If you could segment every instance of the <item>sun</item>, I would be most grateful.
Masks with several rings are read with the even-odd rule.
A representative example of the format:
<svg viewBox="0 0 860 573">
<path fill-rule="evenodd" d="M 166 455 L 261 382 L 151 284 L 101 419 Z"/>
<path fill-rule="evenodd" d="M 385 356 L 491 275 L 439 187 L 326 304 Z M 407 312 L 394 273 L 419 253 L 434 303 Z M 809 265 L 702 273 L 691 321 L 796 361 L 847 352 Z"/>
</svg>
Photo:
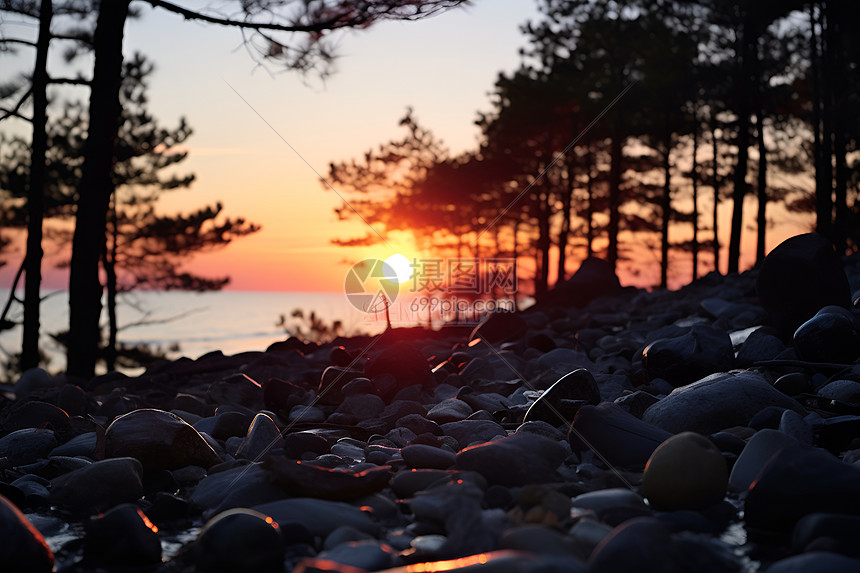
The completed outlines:
<svg viewBox="0 0 860 573">
<path fill-rule="evenodd" d="M 411 278 L 413 271 L 412 265 L 408 259 L 399 252 L 385 259 L 383 267 L 383 273 L 386 279 L 392 282 L 400 284 L 404 283 Z"/>
</svg>

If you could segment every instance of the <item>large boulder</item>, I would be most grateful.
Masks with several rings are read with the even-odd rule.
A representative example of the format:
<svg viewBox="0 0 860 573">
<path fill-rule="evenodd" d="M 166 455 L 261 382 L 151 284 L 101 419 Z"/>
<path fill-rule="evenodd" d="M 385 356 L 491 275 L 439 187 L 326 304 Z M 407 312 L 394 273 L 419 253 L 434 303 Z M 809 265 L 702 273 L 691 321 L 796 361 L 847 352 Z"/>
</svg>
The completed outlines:
<svg viewBox="0 0 860 573">
<path fill-rule="evenodd" d="M 788 336 L 802 324 L 813 316 L 823 307 L 833 305 L 849 308 L 851 292 L 842 264 L 829 239 L 817 233 L 809 233 L 792 237 L 782 242 L 769 253 L 762 264 L 757 278 L 756 289 L 761 304 L 768 313 L 771 323 Z"/>
<path fill-rule="evenodd" d="M 676 388 L 666 397 L 648 408 L 643 415 L 642 420 L 673 433 L 692 431 L 707 435 L 734 426 L 746 426 L 755 414 L 767 406 L 776 406 L 805 414 L 805 410 L 793 399 L 778 391 L 759 374 L 750 370 L 737 373 L 716 373 L 692 384 Z"/>
<path fill-rule="evenodd" d="M 610 296 L 620 293 L 622 289 L 618 278 L 612 265 L 607 260 L 594 257 L 588 257 L 582 261 L 580 267 L 571 278 L 563 282 L 540 298 L 535 308 L 550 305 L 572 306 L 578 308 L 585 307 L 593 300 L 603 296 Z"/>
</svg>

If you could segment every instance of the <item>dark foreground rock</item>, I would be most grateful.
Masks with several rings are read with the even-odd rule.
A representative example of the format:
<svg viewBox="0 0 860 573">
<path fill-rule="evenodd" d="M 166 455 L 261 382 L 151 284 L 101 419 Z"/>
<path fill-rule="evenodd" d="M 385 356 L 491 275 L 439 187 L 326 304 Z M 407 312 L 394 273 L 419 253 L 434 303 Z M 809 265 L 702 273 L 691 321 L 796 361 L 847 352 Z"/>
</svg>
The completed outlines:
<svg viewBox="0 0 860 573">
<path fill-rule="evenodd" d="M 317 345 L 288 340 L 264 351 L 162 362 L 136 377 L 110 373 L 86 382 L 29 370 L 0 400 L 0 524 L 3 534 L 2 571 L 132 571 L 163 573 L 231 571 L 338 572 L 433 570 L 508 572 L 693 571 L 697 572 L 854 570 L 857 562 L 856 535 L 860 521 L 860 380 L 854 311 L 845 303 L 845 279 L 860 285 L 858 260 L 814 260 L 827 251 L 819 239 L 806 237 L 777 250 L 761 273 L 726 277 L 711 274 L 677 292 L 623 290 L 603 261 L 587 261 L 570 282 L 528 312 L 492 316 L 476 328 L 390 330 L 378 338 L 358 337 Z"/>
</svg>

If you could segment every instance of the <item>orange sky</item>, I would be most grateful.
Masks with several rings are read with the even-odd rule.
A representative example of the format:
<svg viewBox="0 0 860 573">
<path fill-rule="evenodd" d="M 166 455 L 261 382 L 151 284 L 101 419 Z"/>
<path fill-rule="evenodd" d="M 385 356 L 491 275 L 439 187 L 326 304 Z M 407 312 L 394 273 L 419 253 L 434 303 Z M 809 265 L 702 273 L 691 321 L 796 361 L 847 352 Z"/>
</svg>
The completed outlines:
<svg viewBox="0 0 860 573">
<path fill-rule="evenodd" d="M 385 246 L 347 249 L 331 246 L 330 239 L 362 236 L 368 231 L 359 221 L 337 222 L 332 210 L 341 204 L 335 193 L 320 186 L 317 173 L 326 175 L 330 161 L 344 161 L 403 134 L 396 124 L 410 105 L 419 121 L 444 140 L 454 153 L 473 147 L 479 133 L 473 123 L 479 110 L 490 110 L 489 95 L 499 71 L 511 71 L 519 65 L 518 49 L 526 42 L 517 27 L 536 15 L 535 2 L 527 0 L 477 0 L 472 7 L 447 13 L 422 22 L 384 23 L 364 32 L 345 33 L 339 43 L 341 56 L 336 73 L 325 81 L 288 72 L 271 74 L 253 65 L 236 31 L 185 21 L 176 16 L 141 6 L 142 17 L 126 26 L 126 54 L 142 50 L 157 64 L 150 91 L 150 110 L 165 126 L 173 126 L 182 115 L 195 131 L 188 143 L 190 155 L 180 171 L 197 174 L 192 189 L 168 193 L 160 205 L 165 212 L 190 210 L 220 200 L 229 216 L 240 216 L 262 225 L 263 230 L 220 251 L 195 258 L 187 268 L 211 276 L 231 275 L 230 290 L 313 291 L 341 292 L 348 264 L 372 256 L 384 258 L 393 253 Z M 659 283 L 659 269 L 651 263 L 640 276 L 622 275 L 623 283 L 644 286 Z M 791 234 L 807 230 L 792 223 L 778 225 L 768 233 L 770 247 Z M 385 236 L 407 258 L 421 256 L 407 236 Z M 752 264 L 754 231 L 745 231 L 744 266 Z M 673 282 L 676 287 L 690 279 L 686 261 L 675 268 Z M 47 287 L 62 288 L 62 279 L 53 271 L 47 271 Z M 0 284 L 7 286 L 15 262 L 0 270 Z M 753 216 L 755 201 L 747 203 L 747 215 Z M 206 3 L 186 2 L 191 8 Z"/>
</svg>

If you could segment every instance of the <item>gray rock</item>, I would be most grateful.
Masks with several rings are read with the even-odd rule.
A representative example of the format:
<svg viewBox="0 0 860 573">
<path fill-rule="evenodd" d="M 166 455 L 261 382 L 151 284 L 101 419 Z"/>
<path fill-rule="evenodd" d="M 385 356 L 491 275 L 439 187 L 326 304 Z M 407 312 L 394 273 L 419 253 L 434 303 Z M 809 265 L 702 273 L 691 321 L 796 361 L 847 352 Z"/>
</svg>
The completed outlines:
<svg viewBox="0 0 860 573">
<path fill-rule="evenodd" d="M 376 571 L 393 565 L 394 555 L 393 549 L 379 541 L 373 539 L 369 540 L 349 541 L 326 550 L 317 555 L 319 559 L 325 559 L 353 568 L 357 568 L 369 571 Z"/>
<path fill-rule="evenodd" d="M 313 535 L 324 538 L 341 526 L 348 526 L 360 531 L 373 535 L 378 532 L 379 527 L 368 514 L 356 507 L 346 503 L 310 498 L 293 498 L 274 501 L 255 506 L 252 509 L 271 517 L 282 526 L 291 523 L 299 524 L 304 527 Z"/>
<path fill-rule="evenodd" d="M 438 424 L 442 424 L 464 420 L 473 413 L 473 409 L 465 401 L 454 398 L 450 398 L 442 401 L 431 409 L 427 414 L 428 419 Z"/>
<path fill-rule="evenodd" d="M 137 459 L 126 457 L 99 461 L 51 480 L 50 497 L 51 503 L 78 512 L 100 511 L 124 502 L 134 502 L 143 494 L 142 480 L 143 466 Z"/>
<path fill-rule="evenodd" d="M 755 362 L 774 359 L 785 350 L 786 346 L 778 336 L 769 332 L 765 329 L 757 329 L 744 341 L 737 355 L 737 363 L 741 366 L 750 366 Z"/>
<path fill-rule="evenodd" d="M 648 408 L 643 415 L 642 420 L 673 433 L 692 431 L 707 435 L 732 426 L 745 426 L 756 413 L 767 406 L 779 406 L 805 415 L 804 409 L 794 400 L 775 389 L 760 375 L 750 370 L 735 374 L 721 373 L 712 375 L 692 384 L 675 389 L 670 395 Z"/>
<path fill-rule="evenodd" d="M 780 560 L 767 569 L 767 573 L 820 573 L 847 572 L 860 570 L 860 560 L 834 553 L 823 551 L 812 551 Z"/>
<path fill-rule="evenodd" d="M 236 456 L 242 458 L 256 461 L 261 458 L 272 449 L 283 446 L 283 439 L 277 426 L 273 420 L 266 414 L 259 413 L 254 418 L 249 428 L 246 436 L 239 447 Z"/>
<path fill-rule="evenodd" d="M 54 569 L 54 557 L 43 536 L 27 519 L 16 506 L 0 494 L 0 534 L 3 540 L 0 546 L 0 561 L 4 571 L 11 571 L 23 573 L 51 573 Z"/>
<path fill-rule="evenodd" d="M 285 492 L 273 483 L 273 476 L 262 468 L 260 464 L 250 464 L 237 467 L 212 474 L 202 479 L 192 493 L 190 500 L 194 505 L 216 513 L 229 509 L 240 507 L 248 507 L 283 498 Z"/>
<path fill-rule="evenodd" d="M 39 390 L 56 387 L 57 383 L 53 379 L 43 368 L 31 368 L 22 373 L 22 374 L 14 386 L 13 391 L 18 399 L 26 395 Z"/>
<path fill-rule="evenodd" d="M 511 436 L 471 447 L 459 452 L 456 458 L 457 466 L 462 469 L 476 471 L 486 478 L 489 483 L 510 486 L 523 485 L 529 483 L 543 483 L 558 479 L 557 468 L 568 455 L 566 448 L 556 442 L 532 433 L 516 433 Z"/>
<path fill-rule="evenodd" d="M 593 448 L 614 465 L 626 467 L 643 467 L 655 449 L 673 434 L 653 424 L 638 419 L 615 404 L 606 402 L 595 406 L 585 406 L 581 408 L 572 424 L 568 437 L 573 450 L 579 452 Z"/>
<path fill-rule="evenodd" d="M 401 453 L 404 461 L 412 468 L 441 469 L 446 469 L 454 465 L 456 458 L 455 453 L 439 448 L 422 444 L 414 444 L 402 448 Z"/>
<path fill-rule="evenodd" d="M 589 571 L 593 573 L 616 573 L 622 571 L 656 572 L 673 570 L 671 547 L 671 538 L 665 526 L 654 518 L 640 517 L 628 520 L 619 526 L 596 547 L 588 562 Z"/>
<path fill-rule="evenodd" d="M 796 439 L 798 443 L 809 446 L 813 445 L 814 433 L 812 428 L 808 422 L 796 412 L 789 410 L 785 410 L 781 417 L 778 429 L 779 431 Z"/>
<path fill-rule="evenodd" d="M 47 457 L 52 450 L 57 446 L 58 442 L 53 431 L 45 429 L 32 429 L 28 428 L 15 431 L 0 438 L 0 459 L 4 458 L 5 466 L 16 466 L 30 464 L 41 458 Z"/>
<path fill-rule="evenodd" d="M 658 378 L 665 379 L 675 386 L 684 386 L 716 371 L 723 371 L 732 367 L 735 359 L 731 339 L 726 331 L 713 326 L 698 324 L 691 327 L 687 333 L 675 337 L 659 339 L 646 346 L 642 352 L 642 364 L 651 379 Z"/>
<path fill-rule="evenodd" d="M 501 425 L 496 422 L 481 420 L 462 420 L 464 421 L 446 423 L 441 426 L 444 435 L 451 436 L 456 439 L 460 447 L 463 448 L 471 444 L 487 442 L 495 438 L 507 436 L 507 432 Z"/>
<path fill-rule="evenodd" d="M 553 371 L 558 375 L 563 375 L 581 368 L 590 369 L 594 368 L 594 364 L 585 353 L 567 348 L 557 348 L 542 355 L 538 360 L 538 366 L 542 369 L 549 369 Z"/>
<path fill-rule="evenodd" d="M 860 402 L 860 382 L 852 380 L 836 380 L 826 384 L 818 390 L 817 394 L 824 398 L 855 404 Z"/>
<path fill-rule="evenodd" d="M 273 523 L 273 517 L 261 512 L 241 508 L 223 512 L 209 520 L 199 533 L 193 548 L 194 560 L 198 571 L 277 571 L 283 568 L 285 545 L 291 541 L 284 538 L 278 523 Z"/>
<path fill-rule="evenodd" d="M 738 492 L 747 490 L 770 459 L 782 449 L 799 444 L 796 439 L 780 431 L 771 429 L 762 429 L 755 434 L 746 445 L 733 466 L 729 479 L 729 485 L 731 490 Z"/>
</svg>

